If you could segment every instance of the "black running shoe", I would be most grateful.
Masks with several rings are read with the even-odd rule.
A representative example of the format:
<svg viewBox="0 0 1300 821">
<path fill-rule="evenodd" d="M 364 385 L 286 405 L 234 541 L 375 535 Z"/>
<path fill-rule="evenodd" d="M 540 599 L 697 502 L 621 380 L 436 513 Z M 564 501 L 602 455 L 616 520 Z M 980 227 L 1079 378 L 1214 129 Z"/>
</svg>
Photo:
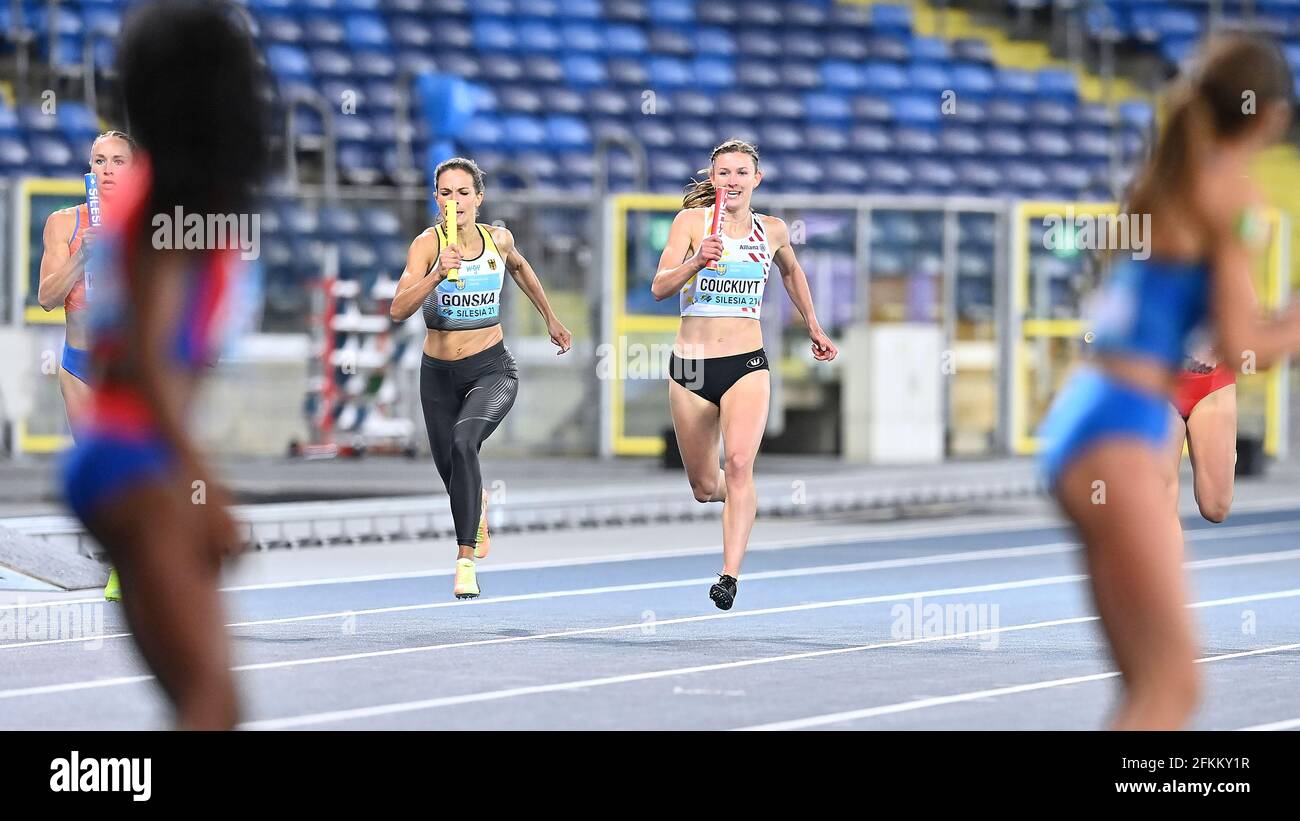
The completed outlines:
<svg viewBox="0 0 1300 821">
<path fill-rule="evenodd" d="M 709 595 L 717 607 L 722 610 L 729 610 L 733 606 L 737 591 L 737 579 L 731 576 L 720 574 L 719 581 L 710 588 Z"/>
</svg>

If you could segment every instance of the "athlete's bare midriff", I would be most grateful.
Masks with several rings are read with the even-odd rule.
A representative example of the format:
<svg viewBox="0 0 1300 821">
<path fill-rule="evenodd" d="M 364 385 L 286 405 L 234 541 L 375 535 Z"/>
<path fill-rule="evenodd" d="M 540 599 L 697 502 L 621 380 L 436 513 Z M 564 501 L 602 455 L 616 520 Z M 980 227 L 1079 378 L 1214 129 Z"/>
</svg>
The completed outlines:
<svg viewBox="0 0 1300 821">
<path fill-rule="evenodd" d="M 467 358 L 491 347 L 503 339 L 502 327 L 498 324 L 490 327 L 466 330 L 428 330 L 423 348 L 424 354 L 437 359 L 450 361 Z"/>
<path fill-rule="evenodd" d="M 89 324 L 85 310 L 82 310 L 65 314 L 65 337 L 69 346 L 83 350 L 88 348 L 90 344 Z"/>
<path fill-rule="evenodd" d="M 683 316 L 673 350 L 680 358 L 715 358 L 752 352 L 764 346 L 760 323 L 757 319 L 746 317 Z"/>
</svg>

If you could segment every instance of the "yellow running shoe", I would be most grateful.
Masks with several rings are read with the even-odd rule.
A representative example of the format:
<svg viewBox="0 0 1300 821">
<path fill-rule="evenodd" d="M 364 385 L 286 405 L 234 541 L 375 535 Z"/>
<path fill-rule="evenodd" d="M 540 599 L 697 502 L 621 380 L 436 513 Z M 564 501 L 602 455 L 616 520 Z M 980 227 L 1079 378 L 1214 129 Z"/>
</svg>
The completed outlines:
<svg viewBox="0 0 1300 821">
<path fill-rule="evenodd" d="M 487 557 L 490 551 L 490 536 L 488 528 L 488 495 L 484 489 L 482 499 L 482 510 L 474 550 L 474 558 L 479 559 Z"/>
<path fill-rule="evenodd" d="M 122 597 L 119 578 L 115 568 L 110 568 L 110 574 L 106 585 L 103 592 L 104 597 L 106 601 L 120 602 Z"/>
<path fill-rule="evenodd" d="M 457 599 L 471 599 L 480 596 L 480 590 L 476 576 L 476 569 L 472 559 L 463 558 L 457 560 L 454 587 L 454 594 Z"/>
</svg>

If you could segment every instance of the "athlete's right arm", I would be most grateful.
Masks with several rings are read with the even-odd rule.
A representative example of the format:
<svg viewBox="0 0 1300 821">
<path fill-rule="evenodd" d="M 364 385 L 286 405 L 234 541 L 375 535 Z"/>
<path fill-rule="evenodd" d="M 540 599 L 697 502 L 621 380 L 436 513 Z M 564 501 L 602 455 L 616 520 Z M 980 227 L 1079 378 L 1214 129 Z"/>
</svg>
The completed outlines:
<svg viewBox="0 0 1300 821">
<path fill-rule="evenodd" d="M 677 214 L 672 224 L 651 288 L 652 293 L 657 301 L 661 301 L 677 293 L 693 277 L 710 263 L 719 260 L 722 254 L 722 243 L 719 235 L 704 237 L 700 242 L 700 246 L 693 255 L 688 256 L 693 245 L 691 226 L 700 222 L 701 209 L 684 209 Z"/>
<path fill-rule="evenodd" d="M 1265 370 L 1280 358 L 1300 349 L 1300 304 L 1268 319 L 1260 319 L 1255 289 L 1251 277 L 1251 250 L 1240 230 L 1243 216 L 1258 205 L 1244 192 L 1236 195 L 1208 190 L 1199 198 L 1210 238 L 1211 292 L 1210 309 L 1216 332 L 1218 350 L 1224 363 L 1234 370 L 1241 371 L 1247 362 L 1255 370 Z"/>
<path fill-rule="evenodd" d="M 38 303 L 48 312 L 60 306 L 83 273 L 85 264 L 85 245 L 75 254 L 71 254 L 68 249 L 76 213 L 68 210 L 60 210 L 51 214 L 47 219 L 43 233 L 43 252 L 40 267 L 38 294 Z"/>
<path fill-rule="evenodd" d="M 390 307 L 390 317 L 395 321 L 405 321 L 419 309 L 427 297 L 445 277 L 438 249 L 439 241 L 436 231 L 426 230 L 411 243 L 406 266 L 398 283 L 396 294 Z"/>
</svg>

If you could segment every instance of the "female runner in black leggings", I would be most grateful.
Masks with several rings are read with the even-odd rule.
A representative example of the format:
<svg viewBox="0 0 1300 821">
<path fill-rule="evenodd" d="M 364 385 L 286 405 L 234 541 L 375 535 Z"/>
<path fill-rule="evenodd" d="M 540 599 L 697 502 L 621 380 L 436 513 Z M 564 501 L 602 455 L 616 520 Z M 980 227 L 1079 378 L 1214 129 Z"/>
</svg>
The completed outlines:
<svg viewBox="0 0 1300 821">
<path fill-rule="evenodd" d="M 477 224 L 476 217 L 484 196 L 483 173 L 471 159 L 454 158 L 441 163 L 435 171 L 436 198 L 443 216 L 439 224 L 425 230 L 414 240 L 390 310 L 393 320 L 404 321 L 422 307 L 427 329 L 421 373 L 421 400 L 434 460 L 449 495 L 458 546 L 454 591 L 456 598 L 474 598 L 480 594 L 473 558 L 484 558 L 489 552 L 486 501 L 478 459 L 479 449 L 508 413 L 519 389 L 515 361 L 505 346 L 500 325 L 500 296 L 507 271 L 545 319 L 551 340 L 565 353 L 571 346 L 571 333 L 555 316 L 535 272 L 514 244 L 513 236 L 506 228 Z M 455 215 L 454 230 L 448 227 L 447 216 Z"/>
</svg>

